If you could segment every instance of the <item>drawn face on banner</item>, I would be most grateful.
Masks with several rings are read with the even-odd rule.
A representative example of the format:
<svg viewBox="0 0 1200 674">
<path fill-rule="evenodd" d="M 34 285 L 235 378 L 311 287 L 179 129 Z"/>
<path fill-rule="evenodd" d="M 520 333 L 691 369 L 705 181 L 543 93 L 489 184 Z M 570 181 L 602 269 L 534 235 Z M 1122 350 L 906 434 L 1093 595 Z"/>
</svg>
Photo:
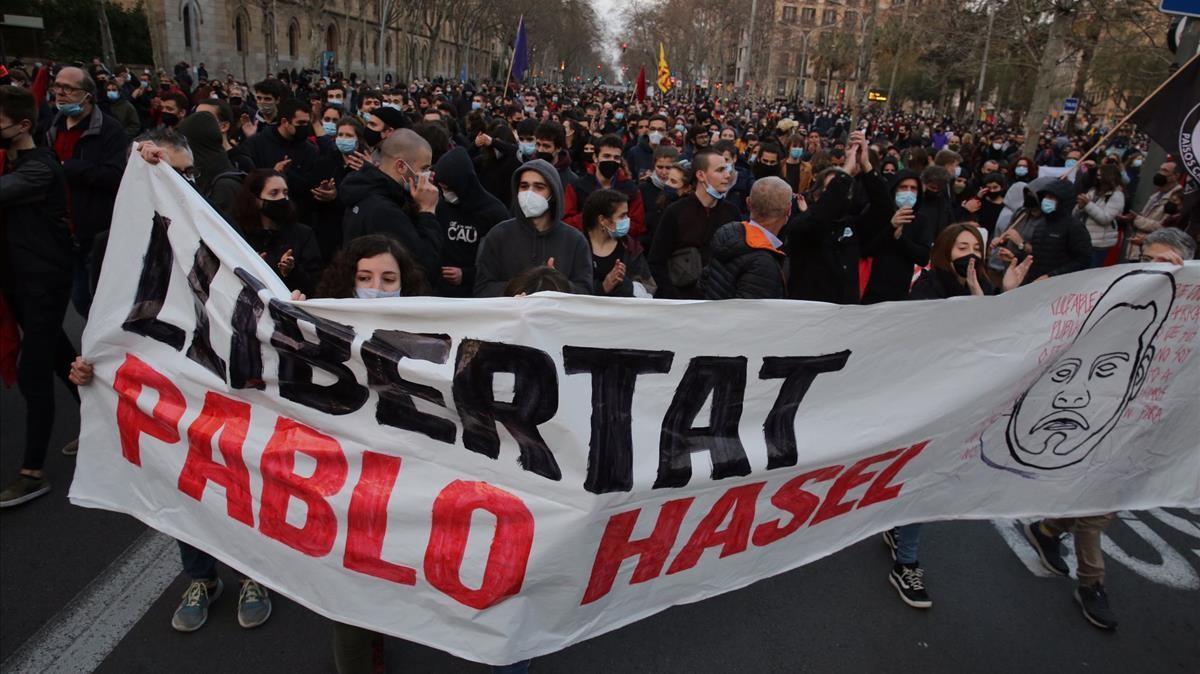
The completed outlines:
<svg viewBox="0 0 1200 674">
<path fill-rule="evenodd" d="M 1025 393 L 1015 402 L 1008 424 L 1006 438 L 1012 457 L 1025 466 L 1047 470 L 1064 468 L 1084 460 L 1116 425 L 1129 402 L 1136 397 L 1147 376 L 1155 351 L 1153 340 L 1167 317 L 1174 298 L 1174 280 L 1164 272 L 1136 271 L 1121 277 L 1111 285 L 1089 314 L 1073 343 L 1057 357 Z M 1149 300 L 1139 303 L 1120 300 L 1122 282 L 1144 280 L 1147 273 L 1161 279 Z"/>
</svg>

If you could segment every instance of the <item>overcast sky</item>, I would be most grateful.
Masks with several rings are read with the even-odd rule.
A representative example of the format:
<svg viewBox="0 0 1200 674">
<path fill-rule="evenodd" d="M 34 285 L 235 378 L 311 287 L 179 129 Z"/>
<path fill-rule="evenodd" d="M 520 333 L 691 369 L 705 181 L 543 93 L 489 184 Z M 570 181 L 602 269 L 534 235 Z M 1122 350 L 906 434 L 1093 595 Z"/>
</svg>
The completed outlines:
<svg viewBox="0 0 1200 674">
<path fill-rule="evenodd" d="M 598 49 L 603 54 L 609 63 L 617 70 L 619 55 L 619 43 L 621 27 L 620 16 L 623 9 L 628 5 L 630 0 L 591 0 L 605 31 L 605 39 Z"/>
</svg>

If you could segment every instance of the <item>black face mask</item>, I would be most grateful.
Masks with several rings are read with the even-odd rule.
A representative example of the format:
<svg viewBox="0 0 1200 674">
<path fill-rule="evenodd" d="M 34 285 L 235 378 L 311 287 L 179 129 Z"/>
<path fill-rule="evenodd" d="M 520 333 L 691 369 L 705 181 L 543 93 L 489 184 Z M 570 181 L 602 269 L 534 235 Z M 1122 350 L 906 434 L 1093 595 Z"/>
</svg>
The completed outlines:
<svg viewBox="0 0 1200 674">
<path fill-rule="evenodd" d="M 555 156 L 553 153 L 545 152 L 536 152 L 535 154 L 536 158 L 540 159 L 553 164 L 555 160 Z"/>
<path fill-rule="evenodd" d="M 1168 181 L 1166 175 L 1156 173 L 1152 179 L 1153 184 L 1157 187 L 1162 187 L 1166 185 Z"/>
<path fill-rule="evenodd" d="M 779 175 L 778 174 L 778 165 L 767 165 L 759 163 L 756 163 L 753 168 L 753 173 L 756 179 Z"/>
<path fill-rule="evenodd" d="M 229 100 L 229 104 L 235 109 L 240 108 L 243 103 L 243 99 L 240 97 L 231 97 Z"/>
<path fill-rule="evenodd" d="M 381 132 L 368 128 L 366 128 L 363 133 L 363 139 L 368 146 L 375 147 L 380 143 L 382 139 Z"/>
<path fill-rule="evenodd" d="M 1179 205 L 1173 202 L 1169 202 L 1163 205 L 1163 210 L 1164 214 L 1169 215 L 1176 215 L 1179 211 Z"/>
<path fill-rule="evenodd" d="M 176 126 L 180 121 L 180 116 L 170 113 L 163 113 L 160 118 L 163 125 L 168 128 Z"/>
<path fill-rule="evenodd" d="M 306 140 L 314 135 L 314 131 L 311 124 L 301 126 L 294 126 L 294 132 L 293 141 L 299 142 Z"/>
<path fill-rule="evenodd" d="M 264 200 L 261 209 L 261 213 L 277 224 L 281 225 L 290 222 L 292 211 L 290 201 L 287 197 L 276 200 Z"/>
<path fill-rule="evenodd" d="M 981 258 L 973 253 L 953 260 L 953 266 L 956 273 L 961 277 L 966 278 L 968 271 L 968 267 L 972 258 L 976 263 L 976 270 L 978 273 Z"/>
<path fill-rule="evenodd" d="M 611 180 L 618 172 L 620 168 L 620 162 L 616 161 L 609 160 L 605 161 L 601 161 L 597 163 L 597 171 L 606 179 Z"/>
</svg>

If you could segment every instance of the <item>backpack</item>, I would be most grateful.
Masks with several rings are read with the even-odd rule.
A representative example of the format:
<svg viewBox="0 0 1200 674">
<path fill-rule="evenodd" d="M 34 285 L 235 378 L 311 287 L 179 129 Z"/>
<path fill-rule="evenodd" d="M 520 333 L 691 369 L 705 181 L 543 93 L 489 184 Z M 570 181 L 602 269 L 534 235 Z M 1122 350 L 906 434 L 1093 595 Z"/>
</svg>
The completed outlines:
<svg viewBox="0 0 1200 674">
<path fill-rule="evenodd" d="M 214 191 L 218 183 L 224 180 L 232 180 L 236 181 L 238 185 L 242 184 L 247 174 L 244 171 L 236 170 L 219 173 L 209 184 L 208 188 L 203 195 L 206 199 L 211 200 Z"/>
<path fill-rule="evenodd" d="M 695 247 L 684 247 L 674 252 L 668 260 L 668 275 L 671 282 L 675 287 L 684 288 L 695 285 L 699 281 L 703 265 L 701 251 Z"/>
</svg>

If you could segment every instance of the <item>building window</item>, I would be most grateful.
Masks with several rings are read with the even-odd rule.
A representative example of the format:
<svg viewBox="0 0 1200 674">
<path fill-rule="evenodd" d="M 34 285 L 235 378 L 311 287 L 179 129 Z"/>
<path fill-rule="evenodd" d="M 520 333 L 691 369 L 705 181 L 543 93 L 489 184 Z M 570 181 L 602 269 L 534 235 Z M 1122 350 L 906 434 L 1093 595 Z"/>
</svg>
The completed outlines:
<svg viewBox="0 0 1200 674">
<path fill-rule="evenodd" d="M 191 4 L 184 6 L 182 16 L 183 22 L 185 47 L 190 49 L 194 46 L 193 25 L 193 17 Z"/>
<path fill-rule="evenodd" d="M 288 53 L 292 59 L 296 59 L 298 55 L 300 27 L 297 21 L 293 19 L 289 26 L 287 38 L 288 40 Z"/>
<path fill-rule="evenodd" d="M 844 15 L 845 26 L 852 29 L 857 29 L 858 25 L 858 13 L 855 11 L 851 11 L 847 10 Z"/>
<path fill-rule="evenodd" d="M 804 25 L 813 25 L 815 22 L 815 14 L 816 10 L 813 8 L 804 7 L 801 12 L 801 23 Z"/>
<path fill-rule="evenodd" d="M 838 14 L 836 9 L 826 9 L 823 13 L 823 17 L 822 21 L 823 25 L 828 25 L 836 23 L 838 18 Z"/>
<path fill-rule="evenodd" d="M 237 52 L 241 53 L 246 51 L 246 30 L 245 21 L 242 15 L 239 14 L 235 19 L 235 48 Z"/>
<path fill-rule="evenodd" d="M 337 33 L 335 25 L 332 24 L 328 26 L 326 33 L 326 42 L 325 49 L 326 51 L 335 52 L 337 51 Z"/>
<path fill-rule="evenodd" d="M 793 6 L 785 6 L 783 10 L 783 23 L 795 23 L 797 15 L 797 7 Z"/>
</svg>

